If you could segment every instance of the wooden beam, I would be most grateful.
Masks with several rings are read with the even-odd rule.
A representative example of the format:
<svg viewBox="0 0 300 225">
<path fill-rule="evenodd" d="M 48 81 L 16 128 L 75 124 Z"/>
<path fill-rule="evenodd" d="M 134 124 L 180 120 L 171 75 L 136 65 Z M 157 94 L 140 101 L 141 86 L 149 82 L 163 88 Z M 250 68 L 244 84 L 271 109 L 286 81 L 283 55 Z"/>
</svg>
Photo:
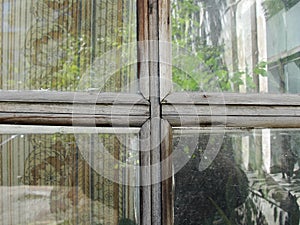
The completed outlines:
<svg viewBox="0 0 300 225">
<path fill-rule="evenodd" d="M 216 105 L 214 104 L 221 105 L 268 105 L 272 106 L 276 105 L 299 106 L 300 104 L 300 94 L 268 94 L 258 93 L 254 94 L 234 93 L 215 93 L 193 92 L 175 92 L 166 97 L 162 103 L 165 105 L 168 104 L 176 105 L 180 104 L 191 105 Z"/>
<path fill-rule="evenodd" d="M 21 135 L 28 134 L 52 134 L 56 133 L 67 134 L 93 134 L 97 133 L 106 134 L 135 134 L 139 133 L 140 129 L 141 128 L 109 127 L 81 127 L 59 126 L 44 126 L 22 125 L 2 125 L 4 124 L 0 125 L 0 134 L 17 134 Z"/>
<path fill-rule="evenodd" d="M 179 127 L 183 126 L 190 127 L 210 127 L 231 128 L 249 128 L 247 129 L 256 128 L 300 128 L 300 117 L 298 116 L 293 117 L 271 116 L 266 117 L 256 116 L 213 116 L 215 117 L 207 116 L 175 116 L 163 115 L 163 118 L 169 121 L 172 126 Z"/>
<path fill-rule="evenodd" d="M 132 104 L 139 105 L 137 104 L 145 105 L 149 105 L 149 102 L 145 99 L 144 99 L 142 95 L 137 94 L 108 92 L 102 93 L 96 91 L 84 92 L 69 92 L 47 91 L 0 91 L 0 102 L 23 102 L 46 103 L 68 103 L 95 104 Z"/>
<path fill-rule="evenodd" d="M 138 116 L 145 116 L 145 117 L 149 116 L 149 106 L 145 105 L 136 105 L 114 104 L 81 104 L 83 103 L 78 104 L 74 104 L 66 103 L 68 104 L 60 103 L 36 103 L 28 102 L 30 103 L 17 102 L 19 103 L 13 102 L 0 102 L 0 112 L 4 113 L 35 113 L 60 114 L 83 115 L 105 115 Z"/>
<path fill-rule="evenodd" d="M 141 127 L 148 118 L 147 116 L 132 116 L 130 117 L 126 116 L 96 115 L 87 115 L 82 114 L 80 115 L 66 114 L 62 114 L 32 113 L 6 113 L 0 112 L 0 124 L 12 124 L 35 125 L 50 125 L 73 126 L 93 126 L 93 127 L 97 126 L 128 127 Z"/>
<path fill-rule="evenodd" d="M 0 123 L 9 124 L 59 125 L 100 126 L 141 126 L 149 117 L 149 102 L 144 99 L 142 95 L 121 93 L 107 93 L 85 92 L 76 93 L 72 92 L 33 91 L 0 91 Z"/>
<path fill-rule="evenodd" d="M 167 120 L 173 126 L 185 126 L 206 127 L 210 126 L 223 127 L 260 128 L 293 128 L 300 127 L 300 108 L 299 95 L 283 94 L 249 94 L 227 93 L 189 93 L 184 92 L 180 93 L 174 93 L 166 97 L 162 105 L 162 117 Z"/>
<path fill-rule="evenodd" d="M 291 117 L 300 116 L 300 106 L 286 106 L 278 105 L 280 106 L 260 105 L 247 106 L 243 105 L 240 106 L 238 105 L 182 105 L 164 105 L 163 110 L 163 115 L 168 116 L 180 115 L 181 117 L 188 116 L 193 116 L 197 115 L 202 116 L 238 116 L 236 117 L 243 116 L 250 116 L 248 117 L 254 116 L 259 117 L 257 116 L 267 117 L 271 116 L 278 117 Z"/>
</svg>

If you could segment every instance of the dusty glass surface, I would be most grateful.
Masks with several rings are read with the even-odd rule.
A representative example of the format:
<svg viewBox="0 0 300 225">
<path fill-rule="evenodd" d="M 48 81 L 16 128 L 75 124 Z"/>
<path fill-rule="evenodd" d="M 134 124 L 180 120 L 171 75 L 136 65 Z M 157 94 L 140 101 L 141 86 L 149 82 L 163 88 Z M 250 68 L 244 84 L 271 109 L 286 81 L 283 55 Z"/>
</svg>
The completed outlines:
<svg viewBox="0 0 300 225">
<path fill-rule="evenodd" d="M 111 91 L 136 92 L 135 80 L 137 76 L 136 64 L 131 62 L 136 62 L 136 47 L 128 44 L 136 41 L 136 1 L 122 0 L 111 1 L 107 0 L 102 1 L 88 0 L 79 1 L 75 0 L 58 1 L 54 0 L 2 0 L 0 7 L 0 68 L 1 72 L 0 89 L 7 90 L 39 90 L 43 89 L 65 91 L 84 91 L 88 90 Z"/>
<path fill-rule="evenodd" d="M 299 67 L 300 33 L 299 15 L 300 5 L 299 0 L 292 1 L 276 0 L 258 0 L 254 1 L 244 0 L 240 1 L 226 0 L 222 1 L 216 0 L 172 0 L 172 33 L 173 55 L 173 81 L 175 90 L 226 92 L 254 93 L 299 93 L 299 82 L 300 76 Z"/>
<path fill-rule="evenodd" d="M 283 224 L 298 225 L 299 221 L 300 189 L 299 190 L 300 179 L 299 160 L 300 152 L 298 147 L 300 142 L 300 130 L 278 129 L 258 129 L 254 130 L 232 130 L 225 133 L 220 132 L 177 130 L 173 142 L 173 149 L 180 149 L 183 153 L 180 158 L 174 158 L 174 167 L 186 157 L 189 161 L 175 176 L 175 208 L 175 225 L 209 225 L 213 224 L 228 225 L 246 224 L 261 225 L 279 225 Z M 208 161 L 207 168 L 202 166 Z"/>
<path fill-rule="evenodd" d="M 138 184 L 139 171 L 129 170 L 123 164 L 139 165 L 137 151 L 138 143 L 136 134 L 86 134 L 80 133 L 72 134 L 52 133 L 54 134 L 22 133 L 8 134 L 0 134 L 0 224 L 9 224 L 13 225 L 22 224 L 108 224 L 116 225 L 123 224 L 137 224 L 139 220 L 139 189 L 133 186 Z M 112 164 L 108 157 L 113 157 L 117 163 Z M 131 185 L 127 185 L 129 180 Z"/>
</svg>

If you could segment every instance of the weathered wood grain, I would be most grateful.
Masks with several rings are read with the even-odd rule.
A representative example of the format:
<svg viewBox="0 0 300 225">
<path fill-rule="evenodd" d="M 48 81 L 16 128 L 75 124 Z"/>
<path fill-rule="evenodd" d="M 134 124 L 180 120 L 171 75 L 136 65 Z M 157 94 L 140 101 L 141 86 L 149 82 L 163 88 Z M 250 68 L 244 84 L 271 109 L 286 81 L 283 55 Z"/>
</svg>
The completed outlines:
<svg viewBox="0 0 300 225">
<path fill-rule="evenodd" d="M 139 0 L 137 2 L 138 26 L 138 75 L 140 79 L 139 78 L 140 90 L 141 94 L 143 95 L 145 99 L 149 99 L 149 42 L 148 44 L 149 36 L 149 19 L 148 4 L 148 0 Z"/>
<path fill-rule="evenodd" d="M 0 102 L 30 102 L 39 103 L 68 103 L 97 104 L 136 104 L 149 105 L 149 102 L 143 98 L 143 96 L 138 94 L 122 93 L 109 92 L 101 93 L 96 91 L 86 92 L 69 92 L 47 91 L 0 91 Z"/>
<path fill-rule="evenodd" d="M 149 89 L 151 107 L 150 108 L 150 130 L 151 134 L 150 138 L 151 160 L 151 222 L 152 225 L 161 225 L 162 214 L 161 207 L 162 202 L 161 193 L 161 173 L 160 160 L 161 156 L 160 151 L 160 133 L 161 135 L 160 124 L 161 111 L 160 102 L 159 63 L 159 29 L 158 25 L 159 21 L 159 13 L 158 8 L 159 0 L 148 0 L 149 26 L 152 29 L 149 29 L 149 40 L 151 40 L 149 43 L 149 59 L 150 91 Z"/>
<path fill-rule="evenodd" d="M 140 116 L 149 116 L 149 106 L 145 105 L 133 105 L 117 104 L 113 105 L 107 104 L 71 104 L 67 103 L 67 104 L 62 103 L 56 104 L 58 103 L 25 103 L 21 102 L 17 103 L 13 102 L 14 103 L 8 102 L 0 102 L 0 112 L 4 112 L 27 113 L 49 113 L 81 115 L 81 114 L 92 115 L 107 115 Z"/>
<path fill-rule="evenodd" d="M 249 94 L 227 93 L 191 93 L 183 92 L 181 93 L 173 93 L 166 97 L 162 104 L 162 117 L 167 120 L 173 126 L 202 126 L 204 127 L 211 126 L 251 128 L 293 128 L 300 127 L 300 95 L 284 94 Z"/>
<path fill-rule="evenodd" d="M 163 105 L 163 115 L 171 115 L 192 116 L 196 115 L 203 116 L 251 116 L 279 116 L 283 117 L 294 116 L 300 116 L 300 106 L 285 106 L 281 105 L 277 106 L 256 105 L 250 106 L 240 105 L 242 106 L 236 105 L 179 105 Z"/>
<path fill-rule="evenodd" d="M 113 126 L 141 126 L 149 117 L 149 102 L 144 99 L 142 95 L 121 93 L 105 93 L 87 92 L 83 93 L 36 91 L 0 91 L 0 123 L 46 125 L 62 125 Z"/>
<path fill-rule="evenodd" d="M 162 119 L 161 128 L 162 132 L 161 133 L 161 145 L 162 177 L 162 224 L 167 225 L 173 225 L 174 218 L 173 217 L 174 196 L 173 187 L 173 183 L 172 150 L 172 129 L 170 125 L 167 121 L 163 120 Z"/>
<path fill-rule="evenodd" d="M 183 104 L 187 105 L 191 104 L 196 105 L 212 105 L 216 104 L 219 105 L 270 105 L 272 106 L 277 105 L 300 106 L 300 94 L 264 94 L 260 93 L 254 94 L 230 93 L 214 93 L 192 92 L 176 92 L 171 94 L 164 99 L 163 104 Z"/>
<path fill-rule="evenodd" d="M 171 16 L 170 1 L 160 0 L 158 1 L 159 7 L 159 58 L 160 66 L 159 64 L 160 76 L 160 99 L 164 99 L 167 95 L 171 93 L 173 84 L 172 81 L 172 47 L 171 28 L 170 19 Z"/>
<path fill-rule="evenodd" d="M 102 126 L 125 127 L 141 127 L 148 118 L 149 117 L 143 116 L 136 116 L 130 117 L 126 116 L 96 115 L 83 115 L 61 114 L 34 113 L 6 113 L 0 112 L 0 124 L 7 124 L 40 125 L 50 125 L 73 126 Z"/>
<path fill-rule="evenodd" d="M 150 148 L 150 120 L 148 120 L 142 127 L 140 131 L 139 139 L 140 141 L 140 154 L 141 176 L 140 180 L 141 190 L 141 196 L 140 194 L 141 200 L 141 204 L 140 208 L 141 214 L 140 220 L 141 218 L 140 224 L 143 225 L 147 225 L 151 224 L 151 171 L 150 167 L 151 163 Z"/>
<path fill-rule="evenodd" d="M 300 128 L 300 117 L 296 116 L 287 117 L 277 116 L 270 116 L 266 117 L 256 116 L 214 116 L 215 117 L 207 116 L 173 116 L 163 115 L 163 118 L 169 121 L 172 126 L 181 127 L 179 126 L 202 127 L 210 127 L 233 128 L 233 127 L 238 128 L 296 128 Z"/>
<path fill-rule="evenodd" d="M 120 127 L 88 127 L 54 126 L 44 126 L 22 125 L 6 125 L 2 124 L 1 126 L 0 124 L 0 134 L 52 134 L 56 133 L 69 134 L 93 134 L 97 133 L 108 134 L 135 134 L 139 133 L 140 129 L 141 128 L 135 127 L 130 128 Z"/>
</svg>

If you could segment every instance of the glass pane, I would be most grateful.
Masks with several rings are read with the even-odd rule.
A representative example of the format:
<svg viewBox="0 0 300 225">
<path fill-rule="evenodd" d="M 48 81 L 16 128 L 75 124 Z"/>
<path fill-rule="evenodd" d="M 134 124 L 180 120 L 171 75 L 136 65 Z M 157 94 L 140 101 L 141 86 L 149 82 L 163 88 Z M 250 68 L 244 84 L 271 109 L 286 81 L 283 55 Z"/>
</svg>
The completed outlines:
<svg viewBox="0 0 300 225">
<path fill-rule="evenodd" d="M 300 75 L 299 66 L 300 42 L 300 26 L 299 21 L 300 1 L 270 0 L 242 1 L 228 0 L 224 1 L 216 0 L 172 0 L 172 33 L 173 55 L 173 81 L 175 90 L 226 92 L 237 92 L 246 93 L 253 92 L 276 93 L 299 93 L 299 79 Z M 275 73 L 274 66 L 278 69 Z"/>
<path fill-rule="evenodd" d="M 132 64 L 136 59 L 135 48 L 128 44 L 136 41 L 136 1 L 122 0 L 105 0 L 101 1 L 91 0 L 2 0 L 0 7 L 0 21 L 1 25 L 0 36 L 0 48 L 1 68 L 0 89 L 9 90 L 36 90 L 44 89 L 66 91 L 87 90 L 136 92 L 135 80 L 137 76 L 136 64 Z"/>
<path fill-rule="evenodd" d="M 300 185 L 300 153 L 299 148 L 300 130 L 282 129 L 258 129 L 254 130 L 229 130 L 225 133 L 217 130 L 212 131 L 204 130 L 174 130 L 173 155 L 175 173 L 175 225 L 210 225 L 215 224 L 226 225 L 230 224 L 277 225 L 286 224 L 299 225 Z"/>
<path fill-rule="evenodd" d="M 138 185 L 139 170 L 134 169 L 138 164 L 138 142 L 136 133 L 123 134 L 105 133 L 53 133 L 49 132 L 39 133 L 40 128 L 36 128 L 36 132 L 14 133 L 2 132 L 0 138 L 0 224 L 93 224 L 104 225 L 137 224 L 139 220 L 139 189 L 134 185 Z M 133 169 L 129 169 L 126 165 L 131 165 Z"/>
</svg>

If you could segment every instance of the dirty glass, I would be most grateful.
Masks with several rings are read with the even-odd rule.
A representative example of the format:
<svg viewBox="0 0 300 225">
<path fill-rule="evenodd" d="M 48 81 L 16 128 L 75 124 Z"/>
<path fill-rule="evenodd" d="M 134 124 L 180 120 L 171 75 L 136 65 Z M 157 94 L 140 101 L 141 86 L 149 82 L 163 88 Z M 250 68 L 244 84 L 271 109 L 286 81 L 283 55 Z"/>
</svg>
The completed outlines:
<svg viewBox="0 0 300 225">
<path fill-rule="evenodd" d="M 0 6 L 0 69 L 1 73 L 0 82 L 0 89 L 7 90 L 37 90 L 82 91 L 88 90 L 134 92 L 136 91 L 135 80 L 137 76 L 136 65 L 136 47 L 131 43 L 136 41 L 136 1 L 122 0 L 105 1 L 88 0 L 2 0 Z"/>
<path fill-rule="evenodd" d="M 300 178 L 299 159 L 300 129 L 257 129 L 253 130 L 229 130 L 225 132 L 216 130 L 212 131 L 204 130 L 174 130 L 173 151 L 175 176 L 174 217 L 176 225 L 210 225 L 214 224 L 227 225 L 245 224 L 250 225 L 279 225 L 284 224 L 299 225 L 300 190 L 299 186 Z"/>
<path fill-rule="evenodd" d="M 139 191 L 136 187 L 139 175 L 138 170 L 130 169 L 123 165 L 139 165 L 137 152 L 138 148 L 137 134 L 131 133 L 127 134 L 109 133 L 77 133 L 73 134 L 60 132 L 55 133 L 47 132 L 38 134 L 39 127 L 36 132 L 16 133 L 3 132 L 0 136 L 0 224 L 9 224 L 13 225 L 24 224 L 95 224 L 100 225 L 138 224 L 139 218 Z"/>
<path fill-rule="evenodd" d="M 173 59 L 173 84 L 176 91 L 186 90 L 190 91 L 256 93 L 260 92 L 267 93 L 299 93 L 299 77 L 300 27 L 299 20 L 300 0 L 258 0 L 254 1 L 214 0 L 171 0 Z"/>
</svg>

